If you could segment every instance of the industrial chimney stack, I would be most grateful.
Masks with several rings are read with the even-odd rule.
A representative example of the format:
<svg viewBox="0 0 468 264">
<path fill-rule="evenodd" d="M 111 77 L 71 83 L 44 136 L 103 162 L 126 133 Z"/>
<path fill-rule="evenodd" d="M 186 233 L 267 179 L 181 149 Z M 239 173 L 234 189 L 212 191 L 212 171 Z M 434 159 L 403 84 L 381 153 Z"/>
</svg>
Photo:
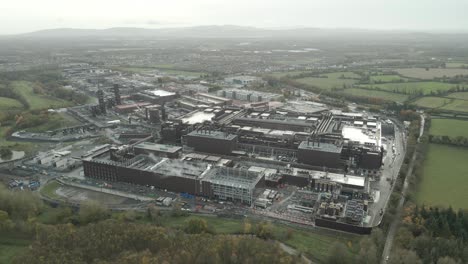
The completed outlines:
<svg viewBox="0 0 468 264">
<path fill-rule="evenodd" d="M 114 84 L 113 89 L 114 94 L 115 98 L 115 101 L 116 105 L 121 105 L 121 98 L 120 93 L 119 86 L 118 84 Z"/>
</svg>

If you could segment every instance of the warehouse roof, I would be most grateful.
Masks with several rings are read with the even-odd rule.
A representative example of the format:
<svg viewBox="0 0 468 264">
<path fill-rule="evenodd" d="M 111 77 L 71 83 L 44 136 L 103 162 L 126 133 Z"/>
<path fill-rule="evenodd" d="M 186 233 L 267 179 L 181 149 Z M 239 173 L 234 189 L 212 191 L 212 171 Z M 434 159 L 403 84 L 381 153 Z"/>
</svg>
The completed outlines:
<svg viewBox="0 0 468 264">
<path fill-rule="evenodd" d="M 154 151 L 169 153 L 174 153 L 179 151 L 183 148 L 182 147 L 169 145 L 153 143 L 151 142 L 143 142 L 136 145 L 135 144 L 135 148 L 143 149 L 147 150 Z"/>
<path fill-rule="evenodd" d="M 334 144 L 328 143 L 322 143 L 302 141 L 298 148 L 300 149 L 311 150 L 326 152 L 337 153 L 341 153 L 342 147 Z"/>
<path fill-rule="evenodd" d="M 190 136 L 202 137 L 211 138 L 223 139 L 227 140 L 231 140 L 237 137 L 237 135 L 230 134 L 220 131 L 214 131 L 201 129 L 199 130 L 195 130 L 188 134 Z"/>
<path fill-rule="evenodd" d="M 205 176 L 205 180 L 214 184 L 229 186 L 236 188 L 249 189 L 253 189 L 262 178 L 263 177 L 263 173 L 251 171 L 244 169 L 225 167 L 216 167 L 209 170 Z"/>
</svg>

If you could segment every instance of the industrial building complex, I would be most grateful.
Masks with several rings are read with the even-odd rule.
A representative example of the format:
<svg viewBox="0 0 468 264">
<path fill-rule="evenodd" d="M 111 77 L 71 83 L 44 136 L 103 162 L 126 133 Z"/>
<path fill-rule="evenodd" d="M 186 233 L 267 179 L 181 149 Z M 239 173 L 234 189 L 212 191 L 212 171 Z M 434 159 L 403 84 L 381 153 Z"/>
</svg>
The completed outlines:
<svg viewBox="0 0 468 264">
<path fill-rule="evenodd" d="M 69 129 L 67 133 L 104 134 L 110 142 L 76 153 L 67 149 L 38 155 L 34 160 L 35 166 L 48 166 L 63 170 L 82 165 L 82 176 L 88 181 L 95 181 L 104 186 L 127 184 L 178 194 L 182 197 L 196 197 L 222 203 L 229 202 L 244 208 L 250 208 L 249 213 L 259 214 L 284 220 L 285 211 L 297 217 L 302 224 L 321 226 L 359 233 L 367 233 L 378 220 L 378 211 L 383 205 L 379 185 L 384 174 L 383 165 L 389 155 L 396 155 L 388 140 L 396 134 L 394 124 L 391 120 L 364 112 L 346 112 L 308 101 L 272 102 L 279 98 L 278 94 L 250 91 L 241 86 L 225 88 L 210 93 L 208 87 L 197 85 L 185 85 L 178 89 L 172 86 L 145 87 L 137 88 L 111 84 L 96 91 L 97 104 L 69 108 L 67 113 L 84 124 L 80 129 Z M 283 198 L 288 202 L 278 203 L 279 197 Z M 59 132 L 51 130 L 51 135 Z"/>
</svg>

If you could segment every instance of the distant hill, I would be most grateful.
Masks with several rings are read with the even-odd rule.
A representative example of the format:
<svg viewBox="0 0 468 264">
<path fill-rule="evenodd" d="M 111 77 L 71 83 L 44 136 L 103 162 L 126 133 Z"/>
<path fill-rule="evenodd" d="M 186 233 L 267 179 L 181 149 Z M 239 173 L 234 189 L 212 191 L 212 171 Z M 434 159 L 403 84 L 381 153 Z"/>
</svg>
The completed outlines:
<svg viewBox="0 0 468 264">
<path fill-rule="evenodd" d="M 468 34 L 441 34 L 410 31 L 350 29 L 344 28 L 330 29 L 312 28 L 276 29 L 268 29 L 230 25 L 226 25 L 216 26 L 213 25 L 209 26 L 204 26 L 173 28 L 165 28 L 155 29 L 123 27 L 104 29 L 85 29 L 65 28 L 51 29 L 16 35 L 4 36 L 10 38 L 40 38 L 44 39 L 59 38 L 92 38 L 96 39 L 103 38 L 294 38 L 315 39 L 332 38 L 337 40 L 346 39 L 374 40 L 374 39 L 395 41 L 396 40 L 420 40 L 437 39 L 442 35 L 447 40 L 452 39 L 461 40 L 459 38 L 468 39 Z"/>
</svg>

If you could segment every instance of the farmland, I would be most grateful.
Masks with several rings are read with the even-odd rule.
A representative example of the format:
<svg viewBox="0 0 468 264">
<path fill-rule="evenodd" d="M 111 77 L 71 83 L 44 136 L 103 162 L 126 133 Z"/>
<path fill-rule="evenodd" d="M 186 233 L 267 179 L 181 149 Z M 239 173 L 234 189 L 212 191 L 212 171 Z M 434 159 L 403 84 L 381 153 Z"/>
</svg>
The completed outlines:
<svg viewBox="0 0 468 264">
<path fill-rule="evenodd" d="M 430 94 L 431 92 L 444 91 L 448 90 L 454 87 L 454 85 L 446 83 L 436 82 L 407 82 L 405 83 L 386 83 L 382 84 L 364 85 L 362 86 L 365 87 L 375 89 L 385 90 L 385 91 L 401 93 L 412 94 L 421 91 L 425 94 Z"/>
<path fill-rule="evenodd" d="M 446 105 L 441 108 L 442 109 L 451 111 L 468 112 L 468 100 L 453 100 L 453 101 Z"/>
<path fill-rule="evenodd" d="M 415 101 L 414 104 L 420 107 L 427 108 L 444 110 L 451 111 L 464 112 L 468 112 L 468 100 L 461 100 L 452 98 L 442 97 L 422 97 Z"/>
<path fill-rule="evenodd" d="M 457 68 L 468 67 L 468 63 L 460 62 L 448 62 L 450 63 L 446 63 L 446 67 L 449 68 Z"/>
<path fill-rule="evenodd" d="M 450 103 L 452 100 L 447 98 L 437 97 L 422 97 L 415 101 L 414 104 L 420 107 L 427 108 L 438 108 Z"/>
<path fill-rule="evenodd" d="M 361 76 L 353 72 L 347 72 L 334 72 L 330 73 L 318 74 L 316 75 L 318 76 L 331 79 L 359 79 L 360 77 Z M 301 71 L 295 71 L 275 72 L 270 73 L 267 75 L 278 78 L 289 76 L 287 77 L 292 77 L 296 76 L 300 74 L 311 74 L 314 72 L 312 71 L 303 70 Z"/>
<path fill-rule="evenodd" d="M 468 100 L 468 92 L 455 92 L 457 93 L 452 93 L 447 96 L 447 97 L 451 98 L 464 100 Z"/>
<path fill-rule="evenodd" d="M 468 199 L 468 192 L 466 192 L 466 187 L 468 183 L 468 167 L 460 164 L 465 164 L 468 159 L 468 149 L 466 148 L 448 146 L 444 145 L 430 144 L 429 149 L 424 162 L 423 175 L 416 197 L 419 204 L 438 206 L 451 206 L 456 209 L 462 208 L 468 210 L 468 205 L 466 202 Z"/>
<path fill-rule="evenodd" d="M 372 90 L 353 88 L 350 89 L 346 89 L 345 88 L 344 93 L 356 96 L 368 97 L 373 98 L 379 98 L 385 100 L 399 102 L 403 102 L 407 100 L 408 99 L 408 95 L 393 93 L 382 91 Z"/>
<path fill-rule="evenodd" d="M 356 80 L 350 79 L 327 78 L 310 77 L 306 77 L 308 78 L 304 78 L 296 79 L 296 81 L 304 84 L 320 88 L 321 89 L 328 90 L 337 89 L 341 89 L 344 87 L 342 86 L 351 87 L 355 82 L 356 84 Z"/>
<path fill-rule="evenodd" d="M 153 71 L 157 71 L 163 73 L 165 73 L 171 75 L 180 75 L 194 77 L 200 77 L 198 76 L 205 74 L 201 72 L 188 71 L 172 69 L 172 68 L 168 66 L 166 67 L 160 67 L 162 68 L 154 67 L 122 67 L 112 68 L 115 70 L 132 73 L 138 73 L 138 74 L 151 72 Z"/>
<path fill-rule="evenodd" d="M 397 69 L 397 72 L 403 76 L 412 78 L 428 80 L 436 78 L 441 78 L 445 76 L 448 77 L 453 77 L 457 75 L 468 75 L 468 69 L 447 69 L 439 68 L 435 69 L 431 68 L 427 70 L 424 68 L 406 68 L 402 69 Z"/>
<path fill-rule="evenodd" d="M 431 122 L 431 127 L 429 133 L 433 135 L 447 136 L 451 137 L 464 136 L 468 136 L 468 121 L 459 120 L 453 119 L 432 119 Z"/>
<path fill-rule="evenodd" d="M 404 78 L 398 75 L 373 75 L 375 76 L 370 76 L 370 80 L 374 82 L 391 82 L 406 81 L 407 79 L 408 78 Z"/>
<path fill-rule="evenodd" d="M 353 72 L 335 72 L 333 73 L 329 73 L 321 75 L 322 76 L 327 76 L 328 78 L 341 79 L 359 79 L 360 77 L 361 76 Z"/>
</svg>

